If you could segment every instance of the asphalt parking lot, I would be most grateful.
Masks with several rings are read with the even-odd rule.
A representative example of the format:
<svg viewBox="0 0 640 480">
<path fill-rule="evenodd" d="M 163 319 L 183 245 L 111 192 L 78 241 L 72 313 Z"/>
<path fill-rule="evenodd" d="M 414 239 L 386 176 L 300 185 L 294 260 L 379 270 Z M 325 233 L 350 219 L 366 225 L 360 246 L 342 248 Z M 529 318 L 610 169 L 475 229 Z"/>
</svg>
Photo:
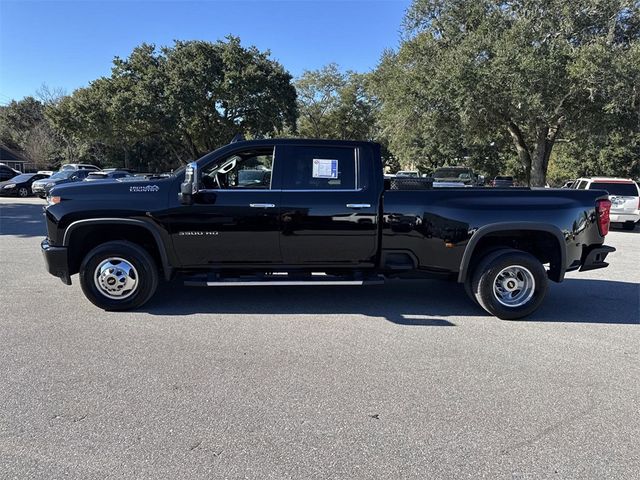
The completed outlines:
<svg viewBox="0 0 640 480">
<path fill-rule="evenodd" d="M 253 479 L 324 478 L 518 478 L 639 478 L 640 454 L 640 232 L 612 231 L 606 242 L 619 250 L 609 256 L 610 268 L 583 273 L 571 273 L 563 284 L 552 284 L 546 302 L 538 312 L 525 321 L 507 322 L 490 317 L 469 301 L 460 286 L 436 281 L 396 281 L 380 287 L 304 287 L 201 289 L 183 287 L 178 280 L 164 286 L 140 312 L 106 313 L 86 301 L 76 280 L 70 288 L 45 272 L 38 245 L 45 233 L 41 199 L 0 199 L 0 373 L 0 478 L 248 478 Z"/>
</svg>

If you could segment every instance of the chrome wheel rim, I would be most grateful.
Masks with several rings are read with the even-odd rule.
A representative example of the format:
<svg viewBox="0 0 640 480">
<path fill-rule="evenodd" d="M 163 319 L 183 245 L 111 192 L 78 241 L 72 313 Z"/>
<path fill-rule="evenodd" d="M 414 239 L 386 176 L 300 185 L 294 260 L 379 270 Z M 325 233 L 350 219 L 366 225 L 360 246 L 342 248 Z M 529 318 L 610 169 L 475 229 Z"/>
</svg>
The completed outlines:
<svg viewBox="0 0 640 480">
<path fill-rule="evenodd" d="M 504 306 L 511 308 L 519 307 L 525 304 L 532 298 L 535 291 L 535 280 L 533 275 L 530 270 L 522 266 L 514 265 L 505 268 L 500 271 L 495 278 L 493 286 L 493 294 L 497 301 Z"/>
<path fill-rule="evenodd" d="M 134 266 L 125 259 L 118 257 L 111 257 L 102 261 L 95 270 L 94 275 L 94 282 L 99 292 L 103 295 L 110 299 L 118 300 L 122 300 L 131 296 L 138 289 L 138 275 Z"/>
</svg>

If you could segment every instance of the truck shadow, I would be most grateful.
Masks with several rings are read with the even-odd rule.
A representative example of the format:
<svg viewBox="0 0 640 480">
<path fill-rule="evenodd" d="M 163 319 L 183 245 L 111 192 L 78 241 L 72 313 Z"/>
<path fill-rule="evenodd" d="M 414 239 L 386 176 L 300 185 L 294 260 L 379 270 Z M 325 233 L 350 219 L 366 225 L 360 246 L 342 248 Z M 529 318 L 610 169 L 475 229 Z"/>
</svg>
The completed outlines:
<svg viewBox="0 0 640 480">
<path fill-rule="evenodd" d="M 384 318 L 395 324 L 406 326 L 455 326 L 454 322 L 440 317 L 488 317 L 487 313 L 468 299 L 461 285 L 454 283 L 435 281 L 393 281 L 383 286 L 361 287 L 185 287 L 178 279 L 161 286 L 151 302 L 141 309 L 154 315 L 227 314 L 280 315 L 362 315 Z M 640 324 L 640 285 L 632 283 L 585 279 L 568 279 L 562 285 L 551 284 L 545 303 L 539 310 L 522 321 L 533 322 L 628 324 Z"/>
<path fill-rule="evenodd" d="M 156 315 L 186 315 L 202 313 L 221 314 L 286 315 L 350 315 L 359 314 L 376 317 L 383 317 L 396 324 L 410 326 L 456 326 L 451 321 L 431 317 L 452 314 L 451 309 L 445 314 L 446 306 L 440 301 L 435 300 L 443 296 L 465 295 L 458 285 L 441 282 L 393 282 L 385 285 L 364 287 L 313 286 L 267 287 L 186 287 L 177 279 L 161 286 L 152 300 L 141 310 Z M 473 315 L 481 313 L 464 297 L 456 314 Z M 428 290 L 434 287 L 440 290 L 432 296 Z M 170 297 L 176 301 L 167 301 Z"/>
<path fill-rule="evenodd" d="M 30 203 L 0 203 L 0 235 L 24 237 L 31 237 L 35 236 L 42 237 L 46 236 L 46 224 L 43 216 L 43 212 L 44 200 L 42 204 Z"/>
</svg>

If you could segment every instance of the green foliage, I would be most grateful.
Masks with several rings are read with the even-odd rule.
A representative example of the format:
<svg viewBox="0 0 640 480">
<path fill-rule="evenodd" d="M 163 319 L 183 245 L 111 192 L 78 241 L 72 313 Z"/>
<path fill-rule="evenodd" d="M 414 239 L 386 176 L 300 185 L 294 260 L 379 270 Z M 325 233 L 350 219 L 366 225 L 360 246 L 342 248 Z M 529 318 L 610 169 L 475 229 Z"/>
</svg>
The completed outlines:
<svg viewBox="0 0 640 480">
<path fill-rule="evenodd" d="M 389 152 L 386 139 L 381 133 L 378 118 L 380 110 L 380 104 L 371 87 L 371 76 L 367 74 L 360 74 L 352 71 L 342 72 L 336 64 L 332 63 L 320 69 L 312 71 L 306 71 L 295 83 L 298 96 L 298 109 L 299 115 L 297 127 L 298 137 L 376 141 L 381 143 L 384 165 L 394 172 L 400 169 L 400 161 Z"/>
<path fill-rule="evenodd" d="M 29 97 L 0 108 L 0 142 L 24 152 L 42 166 L 86 160 L 104 166 L 124 166 L 149 171 L 167 171 L 226 143 L 239 132 L 252 139 L 271 135 L 380 141 L 387 170 L 416 169 L 426 173 L 441 165 L 467 165 L 489 177 L 507 173 L 531 185 L 556 184 L 584 175 L 640 176 L 640 3 L 630 0 L 415 0 L 405 17 L 403 41 L 397 51 L 385 51 L 376 70 L 368 74 L 341 71 L 335 63 L 303 74 L 293 85 L 291 75 L 265 51 L 243 46 L 235 36 L 214 43 L 199 41 L 176 41 L 172 46 L 160 48 L 145 43 L 135 48 L 126 59 L 114 58 L 111 75 L 97 79 L 67 97 L 44 86 L 39 100 Z"/>
<path fill-rule="evenodd" d="M 152 45 L 143 44 L 136 48 L 127 59 L 115 58 L 111 76 L 97 79 L 87 87 L 78 90 L 47 112 L 55 126 L 74 145 L 85 145 L 76 153 L 92 155 L 110 154 L 109 164 L 118 163 L 143 169 L 170 169 L 229 142 L 237 132 L 255 136 L 271 135 L 296 125 L 296 93 L 289 75 L 280 64 L 269 58 L 269 52 L 260 52 L 254 47 L 244 48 L 237 37 L 228 37 L 227 41 L 213 43 L 200 41 L 175 42 L 174 46 L 157 49 Z M 137 160 L 131 166 L 131 157 Z"/>
<path fill-rule="evenodd" d="M 342 73 L 336 64 L 329 64 L 321 69 L 313 71 L 307 71 L 297 80 L 295 84 L 298 95 L 298 108 L 299 112 L 298 131 L 302 137 L 343 139 L 348 140 L 371 140 L 375 137 L 376 119 L 376 105 L 366 88 L 367 79 L 366 75 L 350 72 Z"/>
<path fill-rule="evenodd" d="M 60 139 L 45 117 L 45 106 L 39 101 L 33 97 L 26 97 L 19 101 L 12 101 L 7 106 L 0 108 L 0 143 L 16 150 L 23 151 L 35 164 L 39 168 L 46 168 L 60 161 L 62 155 Z"/>
<path fill-rule="evenodd" d="M 576 142 L 599 133 L 604 122 L 619 126 L 619 115 L 629 107 L 629 98 L 634 98 L 637 113 L 638 63 L 630 60 L 636 57 L 640 27 L 637 3 L 623 0 L 524 0 L 516 2 L 492 0 L 415 0 L 405 19 L 405 39 L 398 51 L 385 53 L 375 74 L 374 88 L 382 103 L 381 121 L 392 151 L 406 162 L 448 163 L 461 158 L 482 156 L 487 144 L 497 145 L 500 153 L 509 157 L 508 149 L 517 155 L 526 177 L 535 185 L 543 185 L 551 152 L 557 140 L 565 136 Z"/>
<path fill-rule="evenodd" d="M 19 149 L 29 132 L 44 120 L 44 110 L 43 106 L 39 101 L 32 97 L 26 97 L 19 101 L 12 101 L 6 106 L 0 108 L 0 142 L 11 148 Z"/>
</svg>

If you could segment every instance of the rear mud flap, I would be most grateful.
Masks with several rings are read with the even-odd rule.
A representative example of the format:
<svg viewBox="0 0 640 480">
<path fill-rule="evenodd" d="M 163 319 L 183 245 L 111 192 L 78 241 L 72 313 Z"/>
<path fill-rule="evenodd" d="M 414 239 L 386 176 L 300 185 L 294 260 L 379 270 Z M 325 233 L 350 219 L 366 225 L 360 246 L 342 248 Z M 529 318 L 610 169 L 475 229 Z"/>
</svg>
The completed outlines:
<svg viewBox="0 0 640 480">
<path fill-rule="evenodd" d="M 603 246 L 594 248 L 588 251 L 582 262 L 582 265 L 579 271 L 587 271 L 606 267 L 610 264 L 604 261 L 609 253 L 616 251 L 614 247 L 607 246 Z"/>
</svg>

